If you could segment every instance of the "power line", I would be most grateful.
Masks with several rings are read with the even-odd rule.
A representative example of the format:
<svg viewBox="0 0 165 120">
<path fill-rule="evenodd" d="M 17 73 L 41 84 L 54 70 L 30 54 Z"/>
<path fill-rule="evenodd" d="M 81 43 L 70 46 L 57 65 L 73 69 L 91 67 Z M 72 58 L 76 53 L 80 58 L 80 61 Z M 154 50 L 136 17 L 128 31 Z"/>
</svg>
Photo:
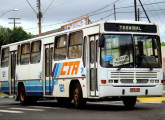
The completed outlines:
<svg viewBox="0 0 165 120">
<path fill-rule="evenodd" d="M 27 2 L 30 6 L 34 12 L 34 13 L 38 14 L 37 13 L 28 0 L 26 0 Z"/>
<path fill-rule="evenodd" d="M 93 16 L 104 13 L 108 12 L 112 10 L 114 9 L 107 10 L 100 12 L 98 12 L 104 9 L 108 7 L 107 6 L 113 5 L 112 4 L 112 3 L 110 4 L 109 4 L 103 7 L 93 11 L 89 13 L 89 16 Z M 77 19 L 81 18 L 86 15 L 82 15 L 82 16 L 77 17 L 69 20 L 57 23 L 43 26 L 41 27 L 49 27 L 54 26 L 60 24 L 61 24 L 72 21 L 76 19 Z M 165 3 L 165 1 L 163 2 L 164 1 L 160 2 L 157 2 L 153 3 L 155 2 L 147 4 L 146 3 L 142 5 L 146 5 L 159 4 Z M 130 8 L 135 6 L 124 6 L 126 7 L 115 8 L 117 9 Z M 115 12 L 118 13 L 132 13 L 132 11 L 130 12 Z M 161 11 L 159 9 L 157 10 L 149 10 L 151 9 L 147 10 L 148 11 Z M 26 29 L 26 30 L 35 29 L 37 28 L 28 28 L 30 29 Z M 120 1 L 120 0 L 117 0 L 113 3 L 118 2 Z M 100 20 L 106 18 L 107 16 L 105 17 L 98 20 Z M 110 16 L 112 15 L 108 15 L 108 18 Z M 161 10 L 165 10 L 165 9 L 161 9 Z M 136 5 L 139 6 L 141 5 Z M 157 21 L 156 18 L 155 20 Z M 154 15 L 153 16 L 154 18 Z"/>
<path fill-rule="evenodd" d="M 46 12 L 50 7 L 54 1 L 55 0 L 52 0 L 48 7 L 46 9 L 43 13 L 44 15 Z"/>
</svg>

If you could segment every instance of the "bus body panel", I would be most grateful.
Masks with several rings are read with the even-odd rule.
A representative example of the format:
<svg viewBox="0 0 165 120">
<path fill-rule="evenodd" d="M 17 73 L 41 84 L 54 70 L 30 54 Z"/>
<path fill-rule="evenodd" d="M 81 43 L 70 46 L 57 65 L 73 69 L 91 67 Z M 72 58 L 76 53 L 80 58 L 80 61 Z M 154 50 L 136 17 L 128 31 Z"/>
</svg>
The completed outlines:
<svg viewBox="0 0 165 120">
<path fill-rule="evenodd" d="M 83 97 L 87 97 L 86 90 L 87 92 L 87 85 L 85 77 L 86 70 L 84 69 L 82 59 L 69 59 L 71 60 L 66 60 L 62 62 L 56 61 L 54 62 L 52 76 L 53 74 L 53 84 L 52 82 L 53 90 L 53 96 L 60 97 L 69 97 L 70 85 L 71 81 L 78 80 L 80 83 L 81 87 L 83 91 Z"/>
</svg>

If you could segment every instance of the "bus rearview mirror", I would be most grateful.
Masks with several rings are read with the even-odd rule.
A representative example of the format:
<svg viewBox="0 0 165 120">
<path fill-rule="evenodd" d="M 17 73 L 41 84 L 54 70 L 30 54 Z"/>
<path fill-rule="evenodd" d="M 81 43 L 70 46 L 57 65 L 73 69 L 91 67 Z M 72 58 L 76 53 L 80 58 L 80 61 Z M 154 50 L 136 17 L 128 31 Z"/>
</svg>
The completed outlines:
<svg viewBox="0 0 165 120">
<path fill-rule="evenodd" d="M 102 34 L 99 39 L 99 47 L 103 47 L 104 46 L 105 38 Z"/>
</svg>

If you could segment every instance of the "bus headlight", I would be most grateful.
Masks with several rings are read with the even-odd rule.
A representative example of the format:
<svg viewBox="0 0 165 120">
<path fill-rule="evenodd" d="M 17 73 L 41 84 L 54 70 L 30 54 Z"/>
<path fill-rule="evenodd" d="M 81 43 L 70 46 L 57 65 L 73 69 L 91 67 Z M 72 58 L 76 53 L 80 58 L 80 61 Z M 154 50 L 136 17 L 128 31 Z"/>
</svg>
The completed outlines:
<svg viewBox="0 0 165 120">
<path fill-rule="evenodd" d="M 150 83 L 154 83 L 154 80 L 150 80 Z"/>
<path fill-rule="evenodd" d="M 155 80 L 155 83 L 159 83 L 159 80 Z"/>
</svg>

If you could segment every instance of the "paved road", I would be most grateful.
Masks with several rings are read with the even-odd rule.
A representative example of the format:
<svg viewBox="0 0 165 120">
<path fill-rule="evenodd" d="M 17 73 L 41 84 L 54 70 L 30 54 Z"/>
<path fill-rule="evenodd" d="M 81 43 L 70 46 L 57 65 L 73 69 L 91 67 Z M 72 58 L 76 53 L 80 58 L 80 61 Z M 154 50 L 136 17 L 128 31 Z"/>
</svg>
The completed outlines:
<svg viewBox="0 0 165 120">
<path fill-rule="evenodd" d="M 38 102 L 35 106 L 23 106 L 18 103 L 20 102 L 16 102 L 12 99 L 6 98 L 0 98 L 0 120 L 17 120 L 21 119 L 32 120 L 43 120 L 41 119 L 50 120 L 73 120 L 71 119 L 78 120 L 82 120 L 86 119 L 91 120 L 105 120 L 103 119 L 112 120 L 165 120 L 165 104 L 141 103 L 137 103 L 135 109 L 131 110 L 127 110 L 122 103 L 123 102 L 103 102 L 91 103 L 89 102 L 85 108 L 81 109 L 76 109 L 73 107 L 61 107 L 54 101 L 42 101 Z"/>
</svg>

